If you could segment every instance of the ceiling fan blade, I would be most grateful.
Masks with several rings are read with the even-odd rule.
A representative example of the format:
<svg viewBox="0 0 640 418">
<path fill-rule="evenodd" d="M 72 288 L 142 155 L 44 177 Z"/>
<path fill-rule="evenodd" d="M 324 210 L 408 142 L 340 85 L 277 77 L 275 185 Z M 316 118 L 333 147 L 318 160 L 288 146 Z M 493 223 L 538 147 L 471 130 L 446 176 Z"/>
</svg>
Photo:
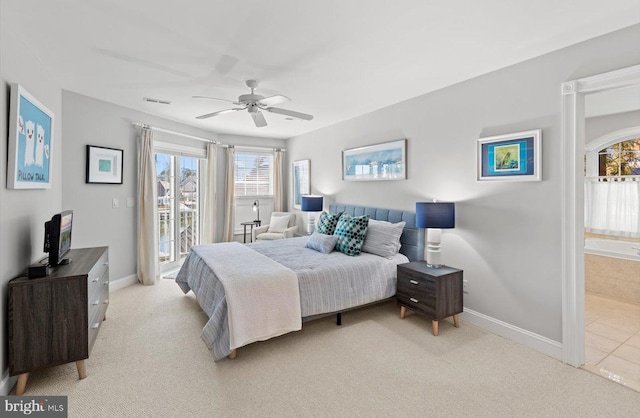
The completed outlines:
<svg viewBox="0 0 640 418">
<path fill-rule="evenodd" d="M 205 119 L 216 116 L 233 112 L 243 110 L 246 108 L 234 108 L 232 109 L 227 109 L 199 116 L 196 117 L 196 119 Z"/>
<path fill-rule="evenodd" d="M 256 126 L 257 127 L 263 127 L 267 126 L 267 123 L 262 113 L 258 111 L 250 113 L 253 119 Z"/>
<path fill-rule="evenodd" d="M 266 97 L 258 101 L 257 103 L 263 106 L 270 106 L 288 101 L 292 100 L 286 96 L 278 94 L 272 96 Z"/>
<path fill-rule="evenodd" d="M 219 98 L 204 96 L 192 96 L 192 98 L 199 99 L 213 100 L 226 102 L 231 103 L 238 105 L 241 104 L 235 101 Z"/>
<path fill-rule="evenodd" d="M 279 114 L 309 121 L 313 119 L 313 116 L 308 114 L 293 111 L 285 109 L 271 107 L 264 109 L 270 112 Z"/>
</svg>

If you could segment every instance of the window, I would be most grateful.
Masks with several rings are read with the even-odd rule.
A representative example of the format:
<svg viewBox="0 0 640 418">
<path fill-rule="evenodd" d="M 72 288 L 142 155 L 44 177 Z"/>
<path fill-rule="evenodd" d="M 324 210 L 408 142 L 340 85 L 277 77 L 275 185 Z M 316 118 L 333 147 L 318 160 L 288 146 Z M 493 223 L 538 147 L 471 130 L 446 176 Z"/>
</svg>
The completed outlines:
<svg viewBox="0 0 640 418">
<path fill-rule="evenodd" d="M 596 145 L 587 154 L 587 173 L 593 176 L 585 178 L 585 227 L 588 232 L 617 236 L 640 238 L 640 138 L 627 135 L 622 138 L 615 132 L 602 138 L 603 142 L 597 141 Z"/>
<path fill-rule="evenodd" d="M 615 143 L 602 149 L 598 153 L 598 176 L 621 176 L 640 175 L 640 138 Z"/>
<path fill-rule="evenodd" d="M 274 153 L 270 150 L 242 149 L 236 148 L 235 158 L 234 187 L 235 191 L 234 228 L 236 234 L 242 234 L 244 230 L 240 223 L 255 220 L 269 220 L 273 207 L 274 182 L 273 175 Z M 258 201 L 257 209 L 254 213 L 254 201 Z"/>
<path fill-rule="evenodd" d="M 177 155 L 165 150 L 155 153 L 157 180 L 157 201 L 159 236 L 159 262 L 162 270 L 167 270 L 178 266 L 188 253 L 191 247 L 200 243 L 201 224 L 200 215 L 203 204 L 203 197 L 200 192 L 201 188 L 201 175 L 204 171 L 206 161 L 200 157 Z"/>
<path fill-rule="evenodd" d="M 273 152 L 241 151 L 236 151 L 235 158 L 235 196 L 240 197 L 247 196 L 251 197 L 264 196 L 273 196 Z"/>
</svg>

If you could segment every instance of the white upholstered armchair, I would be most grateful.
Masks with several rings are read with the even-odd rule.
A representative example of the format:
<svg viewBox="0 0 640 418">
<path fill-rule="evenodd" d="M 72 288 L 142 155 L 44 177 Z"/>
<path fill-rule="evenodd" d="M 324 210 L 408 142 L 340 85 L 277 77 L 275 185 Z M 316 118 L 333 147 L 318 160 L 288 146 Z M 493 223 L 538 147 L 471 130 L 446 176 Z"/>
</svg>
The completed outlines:
<svg viewBox="0 0 640 418">
<path fill-rule="evenodd" d="M 259 227 L 254 227 L 252 231 L 252 238 L 253 242 L 259 241 L 274 240 L 287 238 L 291 238 L 298 228 L 296 224 L 296 216 L 294 213 L 286 212 L 272 212 L 270 221 L 268 225 L 263 225 Z"/>
</svg>

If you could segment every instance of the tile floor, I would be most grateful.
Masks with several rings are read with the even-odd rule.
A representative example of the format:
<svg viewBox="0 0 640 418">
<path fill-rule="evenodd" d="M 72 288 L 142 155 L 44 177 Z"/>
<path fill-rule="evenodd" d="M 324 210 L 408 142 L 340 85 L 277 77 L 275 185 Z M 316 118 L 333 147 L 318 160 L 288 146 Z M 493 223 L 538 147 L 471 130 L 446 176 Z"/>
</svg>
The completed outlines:
<svg viewBox="0 0 640 418">
<path fill-rule="evenodd" d="M 585 296 L 585 344 L 586 364 L 583 368 L 613 380 L 640 392 L 640 305 L 624 302 L 587 292 Z"/>
</svg>

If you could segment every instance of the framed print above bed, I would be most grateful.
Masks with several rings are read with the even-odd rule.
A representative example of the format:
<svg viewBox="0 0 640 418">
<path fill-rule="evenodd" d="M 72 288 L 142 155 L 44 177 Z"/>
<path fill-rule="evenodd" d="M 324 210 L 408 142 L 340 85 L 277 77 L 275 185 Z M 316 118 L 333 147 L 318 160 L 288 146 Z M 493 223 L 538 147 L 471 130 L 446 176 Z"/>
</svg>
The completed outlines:
<svg viewBox="0 0 640 418">
<path fill-rule="evenodd" d="M 533 130 L 490 137 L 479 138 L 477 148 L 477 181 L 538 181 L 542 180 L 541 165 L 541 144 L 542 134 L 541 129 Z"/>
<path fill-rule="evenodd" d="M 54 114 L 21 86 L 15 83 L 11 85 L 9 131 L 8 154 L 7 187 L 11 189 L 46 189 L 51 187 L 52 152 L 53 148 L 54 126 Z"/>
<path fill-rule="evenodd" d="M 86 158 L 86 183 L 109 184 L 123 184 L 123 150 L 97 146 L 87 145 Z"/>
<path fill-rule="evenodd" d="M 295 209 L 301 209 L 301 196 L 310 194 L 310 160 L 300 160 L 294 162 L 292 171 L 293 177 L 292 182 L 293 180 L 293 201 Z"/>
<path fill-rule="evenodd" d="M 397 180 L 406 179 L 406 139 L 396 141 L 345 150 L 342 152 L 343 162 L 343 180 L 356 181 Z"/>
</svg>

